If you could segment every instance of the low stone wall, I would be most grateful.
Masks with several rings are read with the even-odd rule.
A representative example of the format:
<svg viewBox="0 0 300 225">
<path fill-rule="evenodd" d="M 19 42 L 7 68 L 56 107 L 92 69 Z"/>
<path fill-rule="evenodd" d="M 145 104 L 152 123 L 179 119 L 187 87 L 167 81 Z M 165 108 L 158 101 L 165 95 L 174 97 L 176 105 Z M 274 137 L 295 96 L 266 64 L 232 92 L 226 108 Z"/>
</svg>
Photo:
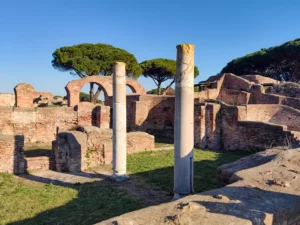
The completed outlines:
<svg viewBox="0 0 300 225">
<path fill-rule="evenodd" d="M 20 174 L 24 173 L 25 169 L 24 150 L 24 137 L 21 135 L 11 136 L 13 135 L 0 135 L 0 172 L 5 172 L 9 173 Z"/>
<path fill-rule="evenodd" d="M 110 120 L 110 107 L 88 104 L 90 105 L 80 105 L 75 109 L 72 107 L 56 107 L 34 108 L 18 108 L 0 107 L 0 133 L 6 135 L 21 134 L 25 136 L 25 142 L 32 142 L 51 143 L 52 140 L 55 140 L 56 134 L 61 131 L 66 131 L 74 128 L 79 124 L 97 126 L 103 128 L 109 128 Z"/>
<path fill-rule="evenodd" d="M 59 133 L 56 140 L 53 143 L 53 149 L 55 157 L 56 167 L 57 171 L 66 171 L 73 172 L 86 170 L 87 168 L 97 166 L 103 164 L 112 164 L 112 129 L 105 129 L 89 126 L 80 126 L 77 131 L 63 132 Z M 154 137 L 146 133 L 138 132 L 132 132 L 127 134 L 127 153 L 129 154 L 154 149 Z"/>
<path fill-rule="evenodd" d="M 295 149 L 286 151 L 270 152 L 268 151 L 247 157 L 233 163 L 222 166 L 218 169 L 219 175 L 224 176 L 231 181 L 231 184 L 225 187 L 181 198 L 178 200 L 156 206 L 153 206 L 132 212 L 98 223 L 99 225 L 122 224 L 133 224 L 131 225 L 144 224 L 158 225 L 165 224 L 185 224 L 194 225 L 198 224 L 221 225 L 230 225 L 234 224 L 243 225 L 276 225 L 274 224 L 296 225 L 300 224 L 300 182 L 297 178 L 300 170 L 300 149 Z"/>
<path fill-rule="evenodd" d="M 15 105 L 15 96 L 14 94 L 0 93 L 0 106 L 11 107 Z"/>
</svg>

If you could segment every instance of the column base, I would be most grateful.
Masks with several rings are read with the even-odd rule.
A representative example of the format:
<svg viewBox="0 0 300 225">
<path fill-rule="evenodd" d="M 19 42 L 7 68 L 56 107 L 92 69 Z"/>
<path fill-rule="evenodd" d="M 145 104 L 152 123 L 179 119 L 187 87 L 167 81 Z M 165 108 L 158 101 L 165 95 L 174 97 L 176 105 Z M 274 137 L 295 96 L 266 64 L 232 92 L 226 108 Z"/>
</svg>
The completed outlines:
<svg viewBox="0 0 300 225">
<path fill-rule="evenodd" d="M 192 194 L 194 193 L 184 194 L 174 193 L 173 199 L 171 200 L 177 200 L 183 198 Z"/>
<path fill-rule="evenodd" d="M 121 183 L 129 179 L 129 176 L 126 174 L 121 175 L 115 174 L 113 174 L 110 178 L 114 181 L 118 183 Z"/>
</svg>

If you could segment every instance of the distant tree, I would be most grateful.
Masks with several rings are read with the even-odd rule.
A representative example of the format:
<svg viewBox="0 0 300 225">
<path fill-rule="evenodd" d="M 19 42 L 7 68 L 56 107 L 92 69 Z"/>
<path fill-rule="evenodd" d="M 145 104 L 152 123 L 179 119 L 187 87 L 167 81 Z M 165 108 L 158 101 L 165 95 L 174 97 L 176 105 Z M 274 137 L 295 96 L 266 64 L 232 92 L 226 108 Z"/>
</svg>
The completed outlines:
<svg viewBox="0 0 300 225">
<path fill-rule="evenodd" d="M 147 90 L 147 94 L 154 94 L 158 95 L 158 88 L 154 88 L 156 89 L 152 89 L 148 91 Z M 162 92 L 166 91 L 166 88 L 161 88 L 161 92 Z"/>
<path fill-rule="evenodd" d="M 64 98 L 63 97 L 59 95 L 56 95 L 52 97 L 55 99 L 60 98 Z"/>
<path fill-rule="evenodd" d="M 158 94 L 161 94 L 161 85 L 164 81 L 171 80 L 172 80 L 165 90 L 168 90 L 175 81 L 176 69 L 176 61 L 174 60 L 160 58 L 156 58 L 158 59 L 147 60 L 141 63 L 140 64 L 141 67 L 143 71 L 143 76 L 152 78 L 152 79 L 157 86 Z M 195 66 L 194 71 L 194 75 L 195 79 L 199 74 L 199 71 L 197 67 Z"/>
<path fill-rule="evenodd" d="M 142 71 L 134 55 L 122 49 L 114 47 L 115 46 L 104 44 L 89 44 L 85 43 L 72 46 L 63 47 L 59 48 L 54 51 L 53 56 L 52 64 L 54 68 L 63 71 L 69 71 L 72 75 L 77 75 L 81 78 L 88 76 L 95 75 L 99 75 L 108 76 L 112 75 L 113 64 L 117 61 L 121 61 L 126 63 L 126 72 L 128 76 L 136 78 L 141 75 Z M 90 83 L 90 97 L 91 101 L 95 103 L 99 96 L 101 90 L 100 86 L 94 95 L 94 83 Z"/>
<path fill-rule="evenodd" d="M 90 95 L 84 92 L 80 92 L 79 99 L 80 97 L 80 102 L 89 101 L 90 101 Z M 101 103 L 102 104 L 103 103 L 100 99 L 96 99 L 96 102 L 94 103 Z"/>
<path fill-rule="evenodd" d="M 258 74 L 280 80 L 284 79 L 285 80 L 296 81 L 300 81 L 300 39 L 295 39 L 297 40 L 287 42 L 281 45 L 272 47 L 265 49 L 261 49 L 261 50 L 233 60 L 226 65 L 222 70 L 221 73 L 231 72 L 237 75 Z"/>
</svg>

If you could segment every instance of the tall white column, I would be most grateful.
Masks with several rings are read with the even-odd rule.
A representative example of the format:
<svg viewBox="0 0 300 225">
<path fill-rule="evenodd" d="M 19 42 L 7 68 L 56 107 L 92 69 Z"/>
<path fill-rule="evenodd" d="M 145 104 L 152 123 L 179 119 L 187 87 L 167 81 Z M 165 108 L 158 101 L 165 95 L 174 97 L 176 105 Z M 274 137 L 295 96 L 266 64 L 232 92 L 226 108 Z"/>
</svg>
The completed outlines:
<svg viewBox="0 0 300 225">
<path fill-rule="evenodd" d="M 125 77 L 126 72 L 125 68 L 126 64 L 122 62 L 116 62 L 113 69 L 113 173 L 114 171 L 113 178 L 117 181 L 121 181 L 127 177 L 126 172 L 126 160 L 127 148 L 126 119 L 127 121 L 126 114 L 126 75 Z"/>
<path fill-rule="evenodd" d="M 175 146 L 174 161 L 174 190 L 175 198 L 181 195 L 189 194 L 193 192 L 193 178 L 194 174 L 193 169 L 194 128 L 194 45 L 187 44 L 177 45 L 176 75 L 175 92 L 175 129 L 174 142 Z"/>
</svg>

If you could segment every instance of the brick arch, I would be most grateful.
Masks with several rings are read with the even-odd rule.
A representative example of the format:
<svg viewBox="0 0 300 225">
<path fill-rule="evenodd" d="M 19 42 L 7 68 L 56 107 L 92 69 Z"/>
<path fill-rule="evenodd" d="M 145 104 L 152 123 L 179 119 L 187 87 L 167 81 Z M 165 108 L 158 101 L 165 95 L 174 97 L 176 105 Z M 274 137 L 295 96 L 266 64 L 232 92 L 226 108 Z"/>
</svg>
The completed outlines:
<svg viewBox="0 0 300 225">
<path fill-rule="evenodd" d="M 84 85 L 85 85 L 89 83 L 95 83 L 99 85 L 102 89 L 104 91 L 105 97 L 105 98 L 113 96 L 112 77 L 110 76 L 100 76 L 94 75 L 96 76 L 91 76 L 85 77 L 81 79 L 71 81 L 67 84 L 65 88 L 67 93 L 68 99 L 68 105 L 71 106 L 75 106 L 79 104 L 79 97 L 80 91 Z M 136 80 L 130 79 L 126 79 L 126 85 L 128 85 L 134 93 L 139 94 L 146 94 L 146 91 L 141 84 L 139 84 Z"/>
<path fill-rule="evenodd" d="M 136 80 L 127 78 L 126 81 L 126 85 L 131 89 L 133 93 L 142 94 L 146 94 L 146 91 L 142 85 L 138 82 Z"/>
</svg>

